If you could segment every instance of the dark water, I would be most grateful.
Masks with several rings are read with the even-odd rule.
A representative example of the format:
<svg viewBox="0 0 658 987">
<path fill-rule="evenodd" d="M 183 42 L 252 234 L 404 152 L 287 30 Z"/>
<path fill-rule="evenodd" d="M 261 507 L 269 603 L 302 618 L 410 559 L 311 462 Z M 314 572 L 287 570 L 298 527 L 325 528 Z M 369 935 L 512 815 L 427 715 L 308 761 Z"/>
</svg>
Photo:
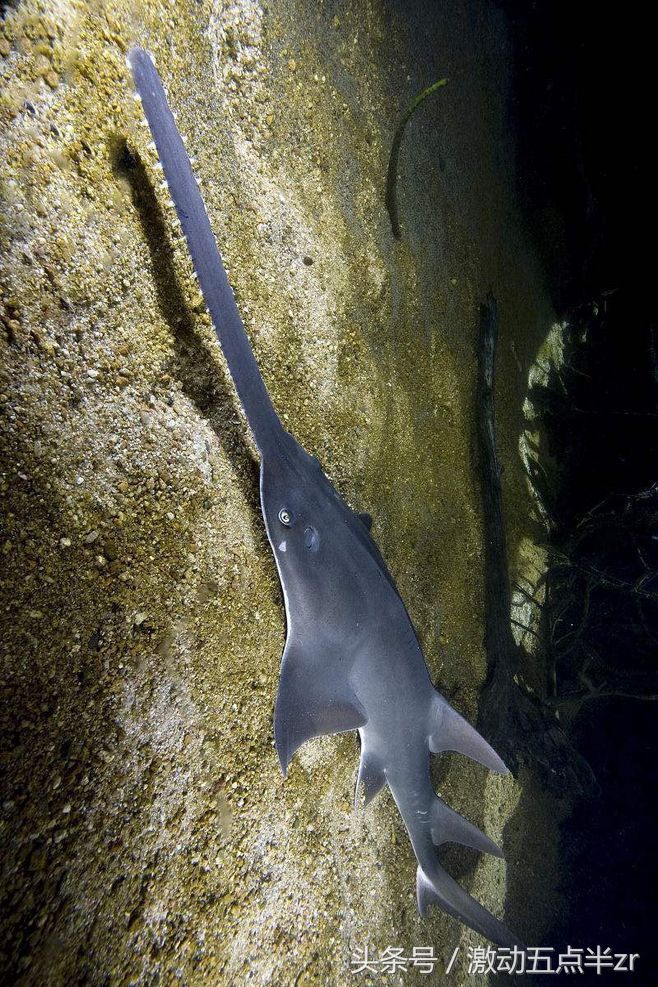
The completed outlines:
<svg viewBox="0 0 658 987">
<path fill-rule="evenodd" d="M 655 884 L 656 702 L 649 698 L 658 692 L 658 580 L 658 493 L 650 488 L 658 482 L 658 321 L 654 243 L 657 207 L 655 159 L 650 150 L 656 89 L 651 34 L 644 15 L 587 3 L 550 2 L 502 4 L 513 24 L 516 56 L 513 123 L 518 143 L 518 193 L 544 262 L 558 315 L 583 330 L 574 334 L 563 378 L 544 398 L 553 469 L 551 497 L 556 526 L 552 545 L 571 559 L 571 570 L 554 573 L 553 584 L 566 602 L 561 629 L 567 633 L 557 669 L 561 691 L 582 691 L 582 671 L 611 696 L 586 700 L 571 721 L 571 736 L 596 773 L 601 795 L 595 800 L 575 800 L 573 813 L 562 827 L 560 881 L 569 906 L 544 941 L 552 946 L 601 946 L 642 955 L 636 974 L 585 975 L 590 981 L 656 983 L 658 965 L 653 953 L 656 923 Z"/>
</svg>

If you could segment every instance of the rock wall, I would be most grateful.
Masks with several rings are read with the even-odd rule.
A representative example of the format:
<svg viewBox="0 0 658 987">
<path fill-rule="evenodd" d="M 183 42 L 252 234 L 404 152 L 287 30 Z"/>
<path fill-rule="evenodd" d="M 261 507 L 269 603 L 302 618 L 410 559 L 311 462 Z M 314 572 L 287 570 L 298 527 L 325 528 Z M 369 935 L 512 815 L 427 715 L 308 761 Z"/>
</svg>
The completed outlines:
<svg viewBox="0 0 658 987">
<path fill-rule="evenodd" d="M 209 211 L 262 372 L 283 420 L 355 508 L 374 515 L 374 532 L 409 608 L 437 686 L 473 721 L 483 676 L 481 524 L 473 460 L 472 408 L 477 305 L 491 287 L 501 301 L 500 436 L 512 546 L 521 542 L 528 510 L 516 445 L 527 369 L 551 312 L 515 206 L 507 101 L 511 56 L 503 14 L 484 0 L 431 3 L 164 0 L 26 0 L 8 8 L 0 28 L 2 380 L 2 773 L 2 966 L 12 982 L 28 984 L 351 984 L 350 958 L 359 947 L 433 945 L 440 958 L 480 940 L 442 913 L 421 921 L 414 903 L 415 860 L 391 797 L 386 792 L 364 813 L 351 810 L 358 757 L 354 734 L 309 742 L 282 780 L 273 747 L 272 714 L 285 629 L 281 595 L 259 512 L 256 455 L 203 304 L 132 95 L 124 54 L 135 41 L 152 50 L 192 153 Z M 531 917 L 516 906 L 521 935 L 538 935 L 551 909 L 550 861 L 554 835 L 537 795 L 532 816 L 515 811 L 521 788 L 457 757 L 441 759 L 435 780 L 448 800 L 507 847 L 508 862 L 452 853 L 453 871 L 488 907 L 501 915 L 508 885 L 518 902 L 545 880 Z M 424 86 L 445 74 L 451 81 L 412 118 L 403 147 L 400 172 L 401 242 L 393 239 L 383 200 L 390 141 L 401 112 Z M 387 978 L 391 984 L 428 979 L 412 971 Z M 461 962 L 454 982 L 470 981 Z"/>
</svg>

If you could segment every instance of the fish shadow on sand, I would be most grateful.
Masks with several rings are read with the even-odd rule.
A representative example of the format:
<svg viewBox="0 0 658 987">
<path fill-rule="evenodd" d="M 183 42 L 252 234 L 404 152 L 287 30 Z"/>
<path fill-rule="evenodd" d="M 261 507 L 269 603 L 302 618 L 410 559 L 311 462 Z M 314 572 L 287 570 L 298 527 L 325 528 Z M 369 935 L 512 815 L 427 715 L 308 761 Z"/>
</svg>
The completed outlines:
<svg viewBox="0 0 658 987">
<path fill-rule="evenodd" d="M 241 492 L 249 506 L 253 524 L 253 533 L 265 555 L 268 549 L 264 528 L 260 521 L 259 490 L 259 462 L 244 438 L 245 428 L 237 410 L 232 385 L 225 380 L 212 349 L 198 332 L 191 306 L 182 289 L 174 260 L 174 247 L 171 236 L 172 223 L 161 206 L 145 165 L 140 156 L 130 149 L 125 140 L 119 140 L 113 150 L 112 163 L 114 175 L 128 183 L 150 256 L 151 271 L 161 314 L 171 330 L 175 353 L 168 368 L 174 378 L 179 381 L 184 392 L 216 434 L 230 462 Z"/>
</svg>

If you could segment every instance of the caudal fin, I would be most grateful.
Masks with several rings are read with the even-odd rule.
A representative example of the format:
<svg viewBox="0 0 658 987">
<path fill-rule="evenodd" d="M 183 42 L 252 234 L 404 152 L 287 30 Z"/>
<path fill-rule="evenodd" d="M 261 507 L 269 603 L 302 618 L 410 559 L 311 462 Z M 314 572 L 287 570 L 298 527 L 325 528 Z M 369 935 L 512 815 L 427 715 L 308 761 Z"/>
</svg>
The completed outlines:
<svg viewBox="0 0 658 987">
<path fill-rule="evenodd" d="M 486 937 L 498 945 L 509 947 L 522 945 L 518 939 L 508 928 L 472 897 L 437 863 L 431 877 L 418 865 L 417 872 L 417 901 L 420 914 L 424 917 L 430 905 L 436 905 L 444 911 Z"/>
</svg>

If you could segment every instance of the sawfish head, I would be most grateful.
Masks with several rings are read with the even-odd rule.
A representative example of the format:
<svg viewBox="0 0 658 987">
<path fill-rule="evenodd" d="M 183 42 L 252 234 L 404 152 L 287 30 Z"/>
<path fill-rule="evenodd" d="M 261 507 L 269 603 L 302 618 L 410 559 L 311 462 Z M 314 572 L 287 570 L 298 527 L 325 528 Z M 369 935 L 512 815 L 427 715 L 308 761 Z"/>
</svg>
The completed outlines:
<svg viewBox="0 0 658 987">
<path fill-rule="evenodd" d="M 338 493 L 324 472 L 318 459 L 305 451 L 289 433 L 284 433 L 275 452 L 263 456 L 261 462 L 261 505 L 268 537 L 273 550 L 286 597 L 301 593 L 310 599 L 318 599 L 318 580 L 313 579 L 313 571 L 321 575 L 322 582 L 335 599 L 345 596 L 344 608 L 350 610 L 350 598 L 340 584 L 347 570 L 353 570 L 362 552 L 376 563 L 392 587 L 392 580 L 370 532 L 372 520 L 368 514 L 355 512 Z"/>
<path fill-rule="evenodd" d="M 268 535 L 277 558 L 285 556 L 285 561 L 293 565 L 313 565 L 327 534 L 327 513 L 331 511 L 338 496 L 324 474 L 318 460 L 309 454 L 290 436 L 286 435 L 278 455 L 263 457 L 261 465 L 261 503 Z"/>
</svg>

